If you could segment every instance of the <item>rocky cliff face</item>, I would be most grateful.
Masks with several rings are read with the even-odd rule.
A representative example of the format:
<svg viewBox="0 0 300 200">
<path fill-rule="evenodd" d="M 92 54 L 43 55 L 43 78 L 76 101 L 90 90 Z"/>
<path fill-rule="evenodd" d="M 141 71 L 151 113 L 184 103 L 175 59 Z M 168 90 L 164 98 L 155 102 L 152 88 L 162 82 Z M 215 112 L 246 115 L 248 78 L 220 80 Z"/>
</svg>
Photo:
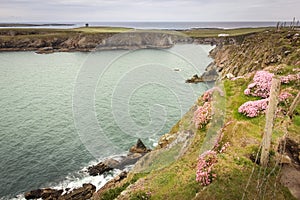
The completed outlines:
<svg viewBox="0 0 300 200">
<path fill-rule="evenodd" d="M 137 31 L 118 33 L 111 33 L 107 32 L 95 33 L 82 32 L 69 30 L 41 29 L 23 29 L 25 30 L 18 29 L 14 30 L 10 29 L 4 29 L 0 31 L 0 51 L 36 51 L 39 53 L 50 53 L 54 52 L 77 51 L 107 50 L 118 49 L 131 49 L 154 48 L 162 49 L 163 48 L 169 48 L 178 43 L 191 43 L 198 44 L 221 45 L 236 44 L 246 36 L 224 37 L 191 38 L 179 32 L 147 31 Z"/>
<path fill-rule="evenodd" d="M 108 33 L 100 34 L 92 34 L 70 33 L 66 34 L 62 33 L 45 34 L 29 34 L 31 33 L 25 34 L 20 34 L 14 35 L 17 33 L 13 33 L 7 32 L 13 35 L 2 35 L 5 33 L 1 32 L 2 34 L 0 37 L 0 51 L 31 51 L 46 52 L 50 53 L 56 51 L 90 51 L 102 42 L 106 38 L 110 38 L 113 34 Z"/>
<path fill-rule="evenodd" d="M 39 53 L 46 53 L 70 51 L 83 51 L 100 50 L 123 49 L 160 48 L 170 48 L 176 43 L 180 42 L 189 43 L 193 42 L 193 40 L 180 35 L 177 35 L 160 32 L 128 32 L 116 34 L 117 33 L 85 33 L 68 31 L 70 32 L 50 32 L 44 31 L 35 32 L 34 30 L 30 31 L 24 31 L 2 30 L 0 33 L 0 51 L 36 51 Z"/>
<path fill-rule="evenodd" d="M 281 64 L 295 65 L 296 66 L 300 65 L 300 30 L 287 30 L 277 31 L 271 30 L 246 36 L 238 40 L 236 44 L 222 44 L 218 46 L 211 52 L 211 56 L 215 59 L 215 64 L 218 70 L 223 77 L 227 74 L 231 74 L 235 76 L 240 76 L 250 72 L 258 70 L 263 69 L 269 66 Z"/>
</svg>

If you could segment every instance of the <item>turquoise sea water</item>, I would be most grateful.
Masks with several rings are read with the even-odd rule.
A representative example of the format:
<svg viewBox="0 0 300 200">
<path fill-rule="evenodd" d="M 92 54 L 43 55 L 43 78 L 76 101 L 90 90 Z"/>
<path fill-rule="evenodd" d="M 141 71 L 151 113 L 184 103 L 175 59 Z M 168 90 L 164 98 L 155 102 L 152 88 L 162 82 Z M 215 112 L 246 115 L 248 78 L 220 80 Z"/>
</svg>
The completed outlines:
<svg viewBox="0 0 300 200">
<path fill-rule="evenodd" d="M 189 108 L 201 93 L 211 86 L 206 84 L 189 85 L 183 82 L 188 78 L 197 73 L 202 73 L 211 60 L 207 55 L 212 46 L 179 45 L 169 50 L 108 51 L 89 53 L 58 53 L 42 55 L 31 52 L 14 52 L 0 53 L 0 180 L 0 199 L 10 199 L 26 191 L 42 187 L 54 186 L 59 187 L 75 187 L 84 182 L 91 182 L 99 186 L 104 184 L 107 177 L 90 178 L 81 170 L 90 164 L 109 156 L 126 153 L 130 146 L 134 144 L 137 138 L 142 138 L 149 147 L 153 147 L 161 135 L 169 131 L 172 127 Z"/>
</svg>

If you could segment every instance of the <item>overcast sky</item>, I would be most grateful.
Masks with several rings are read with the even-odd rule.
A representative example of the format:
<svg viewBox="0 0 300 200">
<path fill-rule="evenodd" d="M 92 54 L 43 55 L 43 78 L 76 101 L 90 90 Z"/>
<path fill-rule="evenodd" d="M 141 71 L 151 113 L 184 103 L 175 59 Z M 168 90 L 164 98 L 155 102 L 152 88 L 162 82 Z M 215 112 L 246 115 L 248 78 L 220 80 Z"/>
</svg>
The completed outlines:
<svg viewBox="0 0 300 200">
<path fill-rule="evenodd" d="M 13 22 L 40 21 L 49 22 L 80 21 L 84 22 L 101 21 L 265 21 L 292 20 L 293 16 L 300 20 L 300 0 L 0 0 L 0 22 Z"/>
</svg>

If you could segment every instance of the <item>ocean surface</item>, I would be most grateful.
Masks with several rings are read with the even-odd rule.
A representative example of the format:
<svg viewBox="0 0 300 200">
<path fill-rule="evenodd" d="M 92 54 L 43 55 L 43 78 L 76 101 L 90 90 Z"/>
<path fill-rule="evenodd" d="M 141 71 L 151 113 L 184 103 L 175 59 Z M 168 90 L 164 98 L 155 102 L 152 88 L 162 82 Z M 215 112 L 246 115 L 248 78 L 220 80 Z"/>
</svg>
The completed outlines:
<svg viewBox="0 0 300 200">
<path fill-rule="evenodd" d="M 100 26 L 121 27 L 125 27 L 141 29 L 172 29 L 181 30 L 195 28 L 220 28 L 229 29 L 238 28 L 261 27 L 275 27 L 277 23 L 276 21 L 266 21 L 252 22 L 250 21 L 246 22 L 238 21 L 240 22 L 61 22 L 64 24 L 74 24 L 71 26 L 44 26 L 22 27 L 15 27 L 18 28 L 70 28 L 83 27 L 87 23 L 91 26 Z M 33 24 L 49 24 L 49 22 L 27 22 Z M 286 23 L 289 24 L 289 22 Z"/>
<path fill-rule="evenodd" d="M 87 175 L 86 167 L 108 157 L 124 155 L 137 139 L 141 138 L 149 148 L 153 148 L 157 143 L 158 138 L 169 130 L 193 104 L 197 99 L 199 95 L 212 86 L 207 84 L 186 84 L 185 80 L 195 74 L 201 74 L 212 60 L 208 56 L 208 52 L 214 47 L 208 46 L 207 45 L 178 45 L 168 50 L 147 50 L 125 51 L 121 50 L 86 53 L 56 53 L 43 55 L 32 52 L 0 52 L 0 199 L 22 199 L 22 192 L 43 187 L 70 188 L 78 187 L 87 182 L 92 182 L 98 189 L 119 170 L 105 176 L 91 177 Z"/>
</svg>

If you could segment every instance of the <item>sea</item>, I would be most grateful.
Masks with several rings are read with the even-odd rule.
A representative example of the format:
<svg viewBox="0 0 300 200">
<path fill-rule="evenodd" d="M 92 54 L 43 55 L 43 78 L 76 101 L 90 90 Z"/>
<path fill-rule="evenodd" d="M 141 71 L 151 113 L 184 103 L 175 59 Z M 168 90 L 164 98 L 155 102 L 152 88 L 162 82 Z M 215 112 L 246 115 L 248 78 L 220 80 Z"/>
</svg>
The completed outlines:
<svg viewBox="0 0 300 200">
<path fill-rule="evenodd" d="M 169 49 L 157 50 L 153 49 L 96 51 L 88 53 L 80 52 L 70 52 L 47 54 L 37 54 L 33 52 L 0 52 L 0 59 L 0 195 L 0 199 L 24 199 L 24 192 L 40 188 L 50 187 L 57 188 L 74 188 L 79 187 L 84 183 L 93 183 L 98 189 L 121 171 L 115 170 L 105 175 L 93 177 L 89 176 L 86 169 L 90 166 L 108 158 L 119 158 L 126 155 L 129 149 L 140 138 L 148 148 L 154 148 L 159 138 L 170 130 L 182 116 L 197 100 L 202 93 L 213 86 L 213 84 L 186 84 L 185 80 L 195 74 L 201 74 L 212 60 L 207 54 L 214 46 L 204 45 L 182 44 Z"/>
<path fill-rule="evenodd" d="M 242 28 L 265 27 L 275 27 L 278 21 L 233 21 L 219 22 L 215 21 L 209 22 L 170 22 L 156 21 L 150 22 L 152 21 L 146 22 L 131 21 L 121 22 L 97 22 L 93 21 L 89 22 L 90 21 L 82 22 L 72 22 L 59 22 L 59 24 L 70 24 L 67 26 L 62 25 L 58 26 L 54 24 L 56 23 L 50 22 L 25 22 L 25 23 L 38 25 L 45 24 L 50 24 L 52 25 L 33 26 L 29 28 L 71 28 L 83 27 L 87 24 L 90 26 L 97 26 L 120 27 L 124 27 L 140 29 L 163 29 L 182 30 L 194 28 L 216 28 L 225 29 Z M 27 28 L 29 27 L 25 27 L 19 26 L 15 28 Z M 1 27 L 0 24 L 0 28 L 6 28 L 8 27 Z M 291 22 L 287 22 L 288 25 Z"/>
</svg>

